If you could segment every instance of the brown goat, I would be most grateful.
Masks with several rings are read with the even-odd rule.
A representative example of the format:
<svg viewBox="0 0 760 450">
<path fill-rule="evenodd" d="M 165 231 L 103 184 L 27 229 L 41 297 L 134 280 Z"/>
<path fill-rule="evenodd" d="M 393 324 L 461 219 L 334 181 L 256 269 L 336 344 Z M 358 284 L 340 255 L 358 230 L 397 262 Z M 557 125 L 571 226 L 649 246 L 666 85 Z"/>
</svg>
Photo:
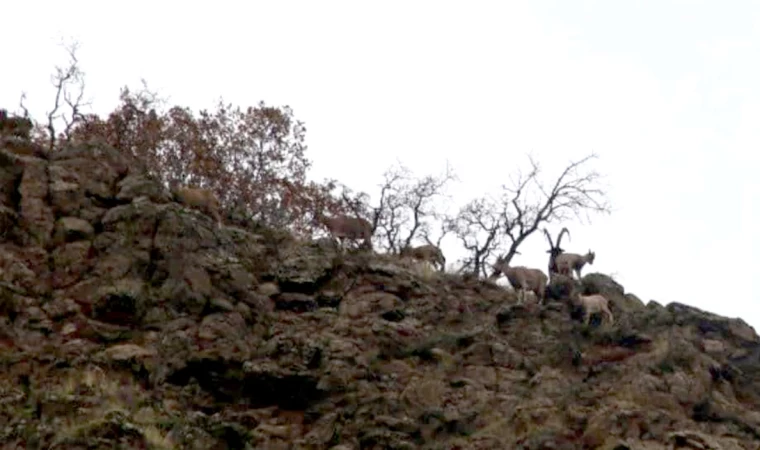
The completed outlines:
<svg viewBox="0 0 760 450">
<path fill-rule="evenodd" d="M 373 232 L 371 223 L 365 219 L 358 217 L 353 217 L 344 215 L 340 215 L 335 217 L 324 217 L 321 213 L 317 213 L 315 217 L 316 221 L 325 226 L 333 237 L 338 239 L 341 245 L 341 248 L 345 248 L 344 241 L 346 239 L 354 241 L 360 239 L 364 240 L 364 246 L 371 250 L 372 246 L 371 240 Z"/>
<path fill-rule="evenodd" d="M 499 258 L 493 265 L 494 271 L 489 278 L 494 281 L 497 279 L 500 273 L 505 275 L 512 286 L 518 293 L 518 301 L 524 301 L 525 291 L 533 292 L 536 296 L 539 304 L 543 304 L 545 296 L 546 286 L 549 278 L 541 270 L 522 266 L 511 267 L 505 262 L 503 258 Z"/>
<path fill-rule="evenodd" d="M 595 257 L 595 253 L 589 250 L 587 254 L 583 255 L 572 253 L 562 253 L 557 255 L 555 259 L 558 273 L 572 277 L 572 271 L 574 271 L 578 279 L 580 279 L 582 269 L 586 263 L 593 264 Z"/>
<path fill-rule="evenodd" d="M 445 268 L 446 260 L 440 248 L 432 244 L 428 244 L 417 247 L 403 247 L 400 252 L 400 257 L 408 256 L 421 261 L 426 261 L 442 272 Z"/>
<path fill-rule="evenodd" d="M 0 109 L 0 136 L 10 136 L 19 137 L 25 139 L 29 139 L 33 126 L 32 122 L 29 118 L 19 116 L 9 117 L 7 111 L 3 109 Z"/>
<path fill-rule="evenodd" d="M 214 193 L 208 189 L 192 187 L 181 187 L 173 190 L 172 194 L 175 200 L 180 203 L 187 206 L 201 211 L 212 216 L 216 222 L 218 227 L 222 225 L 222 220 L 220 212 L 221 207 L 218 199 Z"/>
</svg>

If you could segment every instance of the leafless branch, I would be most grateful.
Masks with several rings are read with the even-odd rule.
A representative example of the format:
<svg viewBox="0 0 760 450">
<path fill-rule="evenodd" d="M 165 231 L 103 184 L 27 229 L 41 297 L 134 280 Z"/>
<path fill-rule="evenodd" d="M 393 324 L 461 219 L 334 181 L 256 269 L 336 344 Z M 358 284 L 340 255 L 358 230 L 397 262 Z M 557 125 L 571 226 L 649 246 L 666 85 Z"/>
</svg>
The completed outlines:
<svg viewBox="0 0 760 450">
<path fill-rule="evenodd" d="M 439 248 L 441 247 L 441 243 L 444 237 L 448 235 L 454 231 L 454 219 L 444 215 L 434 214 L 433 217 L 437 220 L 438 228 L 438 237 L 433 241 L 431 238 L 431 231 L 429 226 L 420 231 L 420 234 L 427 243 L 431 245 L 434 245 Z"/>
<path fill-rule="evenodd" d="M 542 180 L 540 165 L 529 155 L 529 169 L 526 174 L 518 173 L 517 179 L 513 179 L 511 185 L 502 186 L 501 204 L 504 206 L 503 211 L 504 234 L 510 239 L 509 248 L 504 256 L 507 263 L 512 259 L 520 245 L 543 224 L 567 220 L 573 215 L 578 216 L 592 212 L 609 213 L 610 209 L 606 199 L 606 194 L 599 186 L 600 174 L 594 170 L 584 170 L 583 165 L 597 156 L 592 154 L 576 161 L 571 161 L 554 182 L 548 183 Z M 528 196 L 532 187 L 536 194 L 536 199 Z"/>
<path fill-rule="evenodd" d="M 435 200 L 445 196 L 445 190 L 448 184 L 457 179 L 453 171 L 448 165 L 443 173 L 438 175 L 427 175 L 416 179 L 411 171 L 399 163 L 385 172 L 381 187 L 379 204 L 375 209 L 376 227 L 379 237 L 388 251 L 395 253 L 405 246 L 409 246 L 416 237 L 428 233 L 431 221 L 436 215 L 433 208 Z"/>
<path fill-rule="evenodd" d="M 24 103 L 27 97 L 27 96 L 26 92 L 22 92 L 20 97 L 19 104 L 20 109 L 24 112 L 24 117 L 29 118 L 31 118 L 30 114 L 27 108 Z"/>
<path fill-rule="evenodd" d="M 462 207 L 452 223 L 452 230 L 469 254 L 462 262 L 462 266 L 468 268 L 473 275 L 485 275 L 486 261 L 501 245 L 502 237 L 501 232 L 504 226 L 504 215 L 498 203 L 489 197 L 483 197 L 472 201 Z"/>
<path fill-rule="evenodd" d="M 85 87 L 84 80 L 84 75 L 79 66 L 79 62 L 76 54 L 79 46 L 76 42 L 68 46 L 64 45 L 69 58 L 68 66 L 56 66 L 55 74 L 51 76 L 51 82 L 56 91 L 53 107 L 47 114 L 47 127 L 49 143 L 49 150 L 53 150 L 58 138 L 54 122 L 59 119 L 63 120 L 65 127 L 61 135 L 67 142 L 70 138 L 70 134 L 75 124 L 84 118 L 81 109 L 85 106 L 89 106 L 88 102 L 83 101 Z M 72 111 L 68 117 L 60 112 L 63 101 Z M 73 95 L 70 90 L 72 86 L 77 90 L 77 94 Z"/>
</svg>

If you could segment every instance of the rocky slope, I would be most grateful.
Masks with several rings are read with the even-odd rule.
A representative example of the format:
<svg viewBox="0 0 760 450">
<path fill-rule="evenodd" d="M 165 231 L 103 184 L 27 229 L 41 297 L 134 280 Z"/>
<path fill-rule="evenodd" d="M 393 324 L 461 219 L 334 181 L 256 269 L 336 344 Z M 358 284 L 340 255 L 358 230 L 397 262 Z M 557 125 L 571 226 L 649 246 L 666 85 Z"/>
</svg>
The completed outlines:
<svg viewBox="0 0 760 450">
<path fill-rule="evenodd" d="M 514 449 L 756 449 L 760 447 L 760 347 L 757 333 L 743 321 L 724 318 L 681 304 L 644 304 L 603 274 L 589 274 L 582 280 L 586 292 L 601 292 L 611 298 L 616 324 L 583 326 L 557 284 L 547 306 L 516 306 L 513 292 L 481 280 L 434 273 L 389 256 L 363 253 L 340 254 L 324 241 L 300 242 L 283 233 L 238 223 L 217 229 L 210 217 L 172 202 L 167 192 L 114 150 L 92 146 L 74 147 L 45 159 L 27 143 L 12 142 L 17 155 L 0 148 L 0 441 L 2 448 L 105 449 Z"/>
</svg>

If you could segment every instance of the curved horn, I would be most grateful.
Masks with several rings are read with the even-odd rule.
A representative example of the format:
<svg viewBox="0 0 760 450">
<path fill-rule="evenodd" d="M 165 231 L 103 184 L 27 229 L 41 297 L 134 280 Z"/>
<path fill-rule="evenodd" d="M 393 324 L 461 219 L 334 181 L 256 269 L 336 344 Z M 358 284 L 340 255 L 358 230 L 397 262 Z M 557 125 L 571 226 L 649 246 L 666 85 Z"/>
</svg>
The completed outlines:
<svg viewBox="0 0 760 450">
<path fill-rule="evenodd" d="M 551 248 L 553 249 L 554 247 L 550 234 L 546 228 L 543 228 L 543 231 L 545 235 L 546 236 Z"/>
<path fill-rule="evenodd" d="M 568 236 L 568 239 L 570 239 L 570 235 L 569 230 L 565 227 L 563 227 L 559 234 L 557 238 L 557 247 L 559 248 L 562 237 L 566 232 Z"/>
<path fill-rule="evenodd" d="M 505 255 L 499 255 L 496 260 L 495 263 L 495 264 L 499 265 L 504 263 L 506 260 Z"/>
</svg>

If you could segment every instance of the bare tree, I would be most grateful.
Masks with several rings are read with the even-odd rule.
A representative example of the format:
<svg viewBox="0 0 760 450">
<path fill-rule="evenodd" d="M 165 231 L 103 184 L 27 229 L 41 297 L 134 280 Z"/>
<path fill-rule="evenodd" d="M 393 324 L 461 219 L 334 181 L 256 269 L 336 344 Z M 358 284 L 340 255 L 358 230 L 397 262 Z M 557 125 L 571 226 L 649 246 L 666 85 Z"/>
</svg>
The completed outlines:
<svg viewBox="0 0 760 450">
<path fill-rule="evenodd" d="M 386 170 L 383 176 L 377 203 L 373 206 L 370 205 L 370 196 L 364 192 L 356 192 L 344 185 L 340 194 L 342 210 L 368 220 L 372 225 L 373 237 L 379 241 L 379 247 L 393 253 L 398 253 L 403 248 L 410 245 L 416 237 L 423 237 L 429 242 L 431 223 L 438 222 L 444 230 L 442 215 L 434 211 L 435 200 L 446 197 L 445 190 L 448 184 L 457 179 L 452 169 L 447 166 L 444 172 L 438 175 L 427 175 L 416 179 L 411 170 L 401 164 L 397 164 Z M 438 239 L 438 243 L 445 236 L 443 232 Z"/>
<path fill-rule="evenodd" d="M 503 186 L 498 200 L 482 199 L 473 201 L 460 211 L 456 219 L 457 235 L 470 253 L 464 264 L 476 274 L 482 274 L 488 258 L 498 252 L 504 252 L 500 257 L 508 264 L 517 252 L 520 245 L 542 225 L 567 220 L 574 216 L 579 218 L 592 212 L 610 213 L 605 193 L 598 184 L 602 176 L 594 170 L 585 168 L 586 163 L 597 157 L 594 153 L 576 161 L 571 161 L 553 181 L 549 182 L 542 179 L 540 165 L 529 155 L 529 171 L 520 171 L 511 178 L 511 183 Z"/>
<path fill-rule="evenodd" d="M 379 197 L 376 205 L 370 207 L 370 196 L 363 192 L 355 192 L 343 184 L 341 195 L 343 209 L 358 217 L 364 218 L 370 221 L 375 239 L 379 240 L 379 247 L 387 250 L 392 253 L 398 253 L 403 248 L 410 245 L 416 237 L 423 237 L 429 240 L 432 222 L 439 222 L 442 231 L 446 228 L 443 224 L 443 216 L 434 210 L 435 200 L 446 197 L 445 190 L 448 184 L 457 179 L 453 171 L 447 166 L 444 172 L 438 175 L 428 175 L 418 178 L 405 166 L 398 164 L 387 169 L 383 176 L 383 181 L 380 185 Z M 438 239 L 438 243 L 445 236 L 443 232 Z"/>
<path fill-rule="evenodd" d="M 503 185 L 502 202 L 504 206 L 504 231 L 510 242 L 504 259 L 508 264 L 521 244 L 543 224 L 567 220 L 573 217 L 580 218 L 584 216 L 588 219 L 590 212 L 609 213 L 610 209 L 605 193 L 599 185 L 602 176 L 594 169 L 586 169 L 584 165 L 598 156 L 593 153 L 578 160 L 570 162 L 553 182 L 542 181 L 540 165 L 529 155 L 530 170 L 525 174 L 519 172 L 517 178 L 513 178 L 511 185 Z M 530 196 L 532 188 L 535 195 L 534 199 Z"/>
<path fill-rule="evenodd" d="M 69 58 L 67 65 L 55 67 L 55 73 L 51 75 L 51 82 L 55 90 L 55 94 L 53 107 L 47 114 L 46 132 L 47 130 L 48 150 L 52 151 L 59 142 L 69 142 L 72 131 L 77 124 L 85 119 L 83 108 L 90 106 L 90 102 L 84 100 L 85 85 L 84 78 L 84 72 L 80 69 L 79 61 L 76 54 L 79 48 L 78 41 L 70 44 L 61 44 L 67 53 Z M 27 95 L 22 93 L 21 106 L 27 116 L 28 112 L 23 102 Z M 58 132 L 55 125 L 58 120 L 63 122 L 63 130 Z M 66 114 L 61 110 L 65 107 L 69 108 Z"/>
<path fill-rule="evenodd" d="M 445 190 L 448 184 L 457 179 L 453 171 L 448 165 L 442 173 L 437 175 L 426 175 L 420 178 L 415 178 L 412 172 L 401 164 L 388 169 L 384 175 L 384 181 L 381 185 L 380 196 L 378 205 L 375 209 L 375 221 L 377 237 L 381 242 L 381 246 L 393 253 L 398 253 L 400 249 L 409 246 L 416 237 L 429 236 L 431 222 L 437 218 L 434 208 L 435 200 L 446 197 Z"/>
<path fill-rule="evenodd" d="M 343 209 L 351 213 L 355 216 L 369 220 L 372 225 L 373 234 L 377 227 L 379 215 L 378 210 L 379 208 L 373 208 L 369 206 L 370 200 L 369 194 L 362 192 L 355 192 L 345 185 L 341 184 L 342 191 L 341 196 Z M 380 208 L 383 205 L 383 197 L 381 193 L 381 197 Z"/>
<path fill-rule="evenodd" d="M 481 275 L 486 276 L 486 260 L 499 249 L 503 241 L 502 231 L 505 225 L 505 212 L 502 205 L 490 197 L 486 196 L 471 201 L 461 208 L 457 215 L 450 222 L 450 229 L 460 241 L 469 254 L 461 262 L 460 272 L 466 272 L 477 276 Z"/>
<path fill-rule="evenodd" d="M 437 229 L 438 235 L 435 240 L 431 239 L 432 235 L 432 231 L 431 226 L 428 226 L 424 229 L 420 231 L 420 236 L 429 244 L 434 245 L 440 249 L 442 240 L 448 235 L 454 231 L 454 220 L 446 214 L 434 213 L 431 216 L 433 220 L 437 223 Z"/>
</svg>

